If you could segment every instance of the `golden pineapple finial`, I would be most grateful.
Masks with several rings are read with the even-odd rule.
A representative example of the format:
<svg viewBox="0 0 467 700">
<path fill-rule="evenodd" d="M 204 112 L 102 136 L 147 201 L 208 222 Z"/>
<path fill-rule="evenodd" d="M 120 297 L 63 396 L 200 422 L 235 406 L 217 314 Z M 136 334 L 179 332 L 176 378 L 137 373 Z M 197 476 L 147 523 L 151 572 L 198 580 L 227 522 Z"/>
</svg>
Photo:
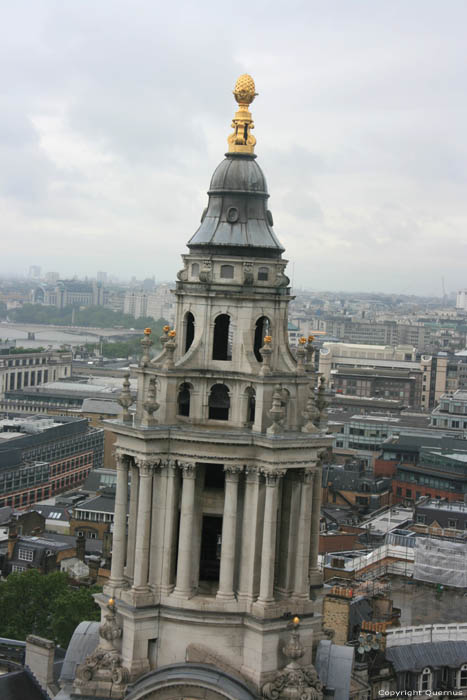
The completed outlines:
<svg viewBox="0 0 467 700">
<path fill-rule="evenodd" d="M 237 79 L 233 93 L 239 107 L 232 121 L 232 127 L 235 132 L 228 137 L 229 153 L 246 153 L 253 154 L 256 140 L 251 131 L 254 127 L 252 116 L 249 110 L 249 106 L 253 101 L 257 95 L 253 78 L 247 74 L 243 74 Z"/>
</svg>

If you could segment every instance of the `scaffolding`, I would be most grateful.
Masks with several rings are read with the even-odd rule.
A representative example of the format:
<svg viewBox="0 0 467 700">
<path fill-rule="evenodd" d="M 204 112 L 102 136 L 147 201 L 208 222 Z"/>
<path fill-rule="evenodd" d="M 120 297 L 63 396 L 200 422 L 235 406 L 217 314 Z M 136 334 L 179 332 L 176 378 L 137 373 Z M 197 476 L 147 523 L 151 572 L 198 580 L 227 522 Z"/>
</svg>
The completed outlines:
<svg viewBox="0 0 467 700">
<path fill-rule="evenodd" d="M 430 537 L 424 538 L 420 537 L 416 539 L 414 565 L 414 580 L 460 588 L 467 588 L 467 543 L 450 541 L 445 539 Z"/>
</svg>

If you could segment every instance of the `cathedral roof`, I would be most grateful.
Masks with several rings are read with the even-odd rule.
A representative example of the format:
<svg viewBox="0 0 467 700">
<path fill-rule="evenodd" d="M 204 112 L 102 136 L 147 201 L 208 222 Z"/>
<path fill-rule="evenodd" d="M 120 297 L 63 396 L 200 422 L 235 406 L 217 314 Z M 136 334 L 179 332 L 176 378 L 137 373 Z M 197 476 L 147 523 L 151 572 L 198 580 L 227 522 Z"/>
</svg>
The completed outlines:
<svg viewBox="0 0 467 700">
<path fill-rule="evenodd" d="M 274 232 L 272 215 L 267 207 L 268 193 L 266 180 L 253 152 L 256 141 L 251 134 L 253 123 L 248 107 L 255 97 L 254 83 L 250 76 L 241 76 L 237 82 L 234 94 L 239 105 L 232 124 L 235 132 L 228 137 L 229 152 L 214 172 L 208 193 L 209 197 L 208 205 L 203 214 L 200 226 L 188 243 L 191 252 L 212 253 L 253 257 L 280 257 L 284 250 Z"/>
</svg>

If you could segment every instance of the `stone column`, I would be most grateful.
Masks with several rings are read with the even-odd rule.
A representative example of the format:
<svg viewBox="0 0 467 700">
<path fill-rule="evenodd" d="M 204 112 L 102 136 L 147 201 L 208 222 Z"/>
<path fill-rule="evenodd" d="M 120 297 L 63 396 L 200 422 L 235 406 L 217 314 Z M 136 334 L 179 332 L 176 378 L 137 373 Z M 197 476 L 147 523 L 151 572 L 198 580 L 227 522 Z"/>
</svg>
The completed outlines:
<svg viewBox="0 0 467 700">
<path fill-rule="evenodd" d="M 265 473 L 266 485 L 266 496 L 265 501 L 263 534 L 261 560 L 261 568 L 260 591 L 258 602 L 263 604 L 271 604 L 274 600 L 274 579 L 275 563 L 277 528 L 277 515 L 279 483 L 280 478 L 284 475 L 285 470 L 277 470 Z"/>
<path fill-rule="evenodd" d="M 124 568 L 126 548 L 127 500 L 128 502 L 128 458 L 121 453 L 117 453 L 116 457 L 117 479 L 112 547 L 111 574 L 109 584 L 115 587 L 124 585 Z"/>
<path fill-rule="evenodd" d="M 132 580 L 134 573 L 134 564 L 136 540 L 136 524 L 138 508 L 139 476 L 139 472 L 137 466 L 133 464 L 131 468 L 130 506 L 129 510 L 128 529 L 128 533 L 125 575 Z"/>
<path fill-rule="evenodd" d="M 192 539 L 195 515 L 195 496 L 196 474 L 196 465 L 188 463 L 180 465 L 183 470 L 183 479 L 180 524 L 178 553 L 177 568 L 177 579 L 174 594 L 183 597 L 190 597 L 192 593 Z"/>
<path fill-rule="evenodd" d="M 301 487 L 299 519 L 297 534 L 297 547 L 295 563 L 294 580 L 294 596 L 300 598 L 309 599 L 309 585 L 308 580 L 309 572 L 310 550 L 311 526 L 312 499 L 313 487 L 313 472 L 305 468 L 303 476 Z"/>
<path fill-rule="evenodd" d="M 239 600 L 244 600 L 248 602 L 253 602 L 256 594 L 255 578 L 257 553 L 257 541 L 258 509 L 260 494 L 260 487 L 261 477 L 257 469 L 251 467 L 246 470 L 241 549 L 240 564 L 240 575 L 238 596 Z"/>
<path fill-rule="evenodd" d="M 238 489 L 239 475 L 242 468 L 239 466 L 229 466 L 225 468 L 225 486 L 224 507 L 222 529 L 222 538 L 220 568 L 219 587 L 216 598 L 223 600 L 235 600 L 234 590 L 235 550 L 237 523 Z"/>
<path fill-rule="evenodd" d="M 138 508 L 136 536 L 135 562 L 134 569 L 134 581 L 133 588 L 140 591 L 146 591 L 148 586 L 149 548 L 151 517 L 153 463 L 145 460 L 137 460 L 139 471 L 139 485 Z"/>
<path fill-rule="evenodd" d="M 174 461 L 168 461 L 165 468 L 166 486 L 165 508 L 164 519 L 164 529 L 162 551 L 161 593 L 168 595 L 173 591 L 174 585 L 175 542 L 178 510 L 178 469 Z"/>
<path fill-rule="evenodd" d="M 313 480 L 312 511 L 311 518 L 311 532 L 309 574 L 311 586 L 322 586 L 322 574 L 318 567 L 319 536 L 320 528 L 321 502 L 321 492 L 322 484 L 321 469 L 319 465 L 314 473 Z"/>
</svg>

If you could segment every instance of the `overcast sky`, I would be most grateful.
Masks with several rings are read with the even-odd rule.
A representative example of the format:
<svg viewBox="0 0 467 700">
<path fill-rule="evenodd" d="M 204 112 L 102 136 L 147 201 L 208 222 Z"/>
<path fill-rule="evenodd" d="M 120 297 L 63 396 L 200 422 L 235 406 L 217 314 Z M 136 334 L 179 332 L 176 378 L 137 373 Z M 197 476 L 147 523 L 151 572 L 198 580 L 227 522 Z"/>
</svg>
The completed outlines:
<svg viewBox="0 0 467 700">
<path fill-rule="evenodd" d="M 24 273 L 32 263 L 67 276 L 107 271 L 125 278 L 155 276 L 157 280 L 172 280 L 180 266 L 180 254 L 198 226 L 212 172 L 225 153 L 235 104 L 231 93 L 237 76 L 246 71 L 254 77 L 259 95 L 252 106 L 258 158 L 268 181 L 276 233 L 284 246 L 296 284 L 320 290 L 350 290 L 440 294 L 443 275 L 448 292 L 467 286 L 467 72 L 466 49 L 467 2 L 463 0 L 343 0 L 225 3 L 219 1 L 101 0 L 3 0 L 0 29 L 0 273 Z"/>
</svg>

